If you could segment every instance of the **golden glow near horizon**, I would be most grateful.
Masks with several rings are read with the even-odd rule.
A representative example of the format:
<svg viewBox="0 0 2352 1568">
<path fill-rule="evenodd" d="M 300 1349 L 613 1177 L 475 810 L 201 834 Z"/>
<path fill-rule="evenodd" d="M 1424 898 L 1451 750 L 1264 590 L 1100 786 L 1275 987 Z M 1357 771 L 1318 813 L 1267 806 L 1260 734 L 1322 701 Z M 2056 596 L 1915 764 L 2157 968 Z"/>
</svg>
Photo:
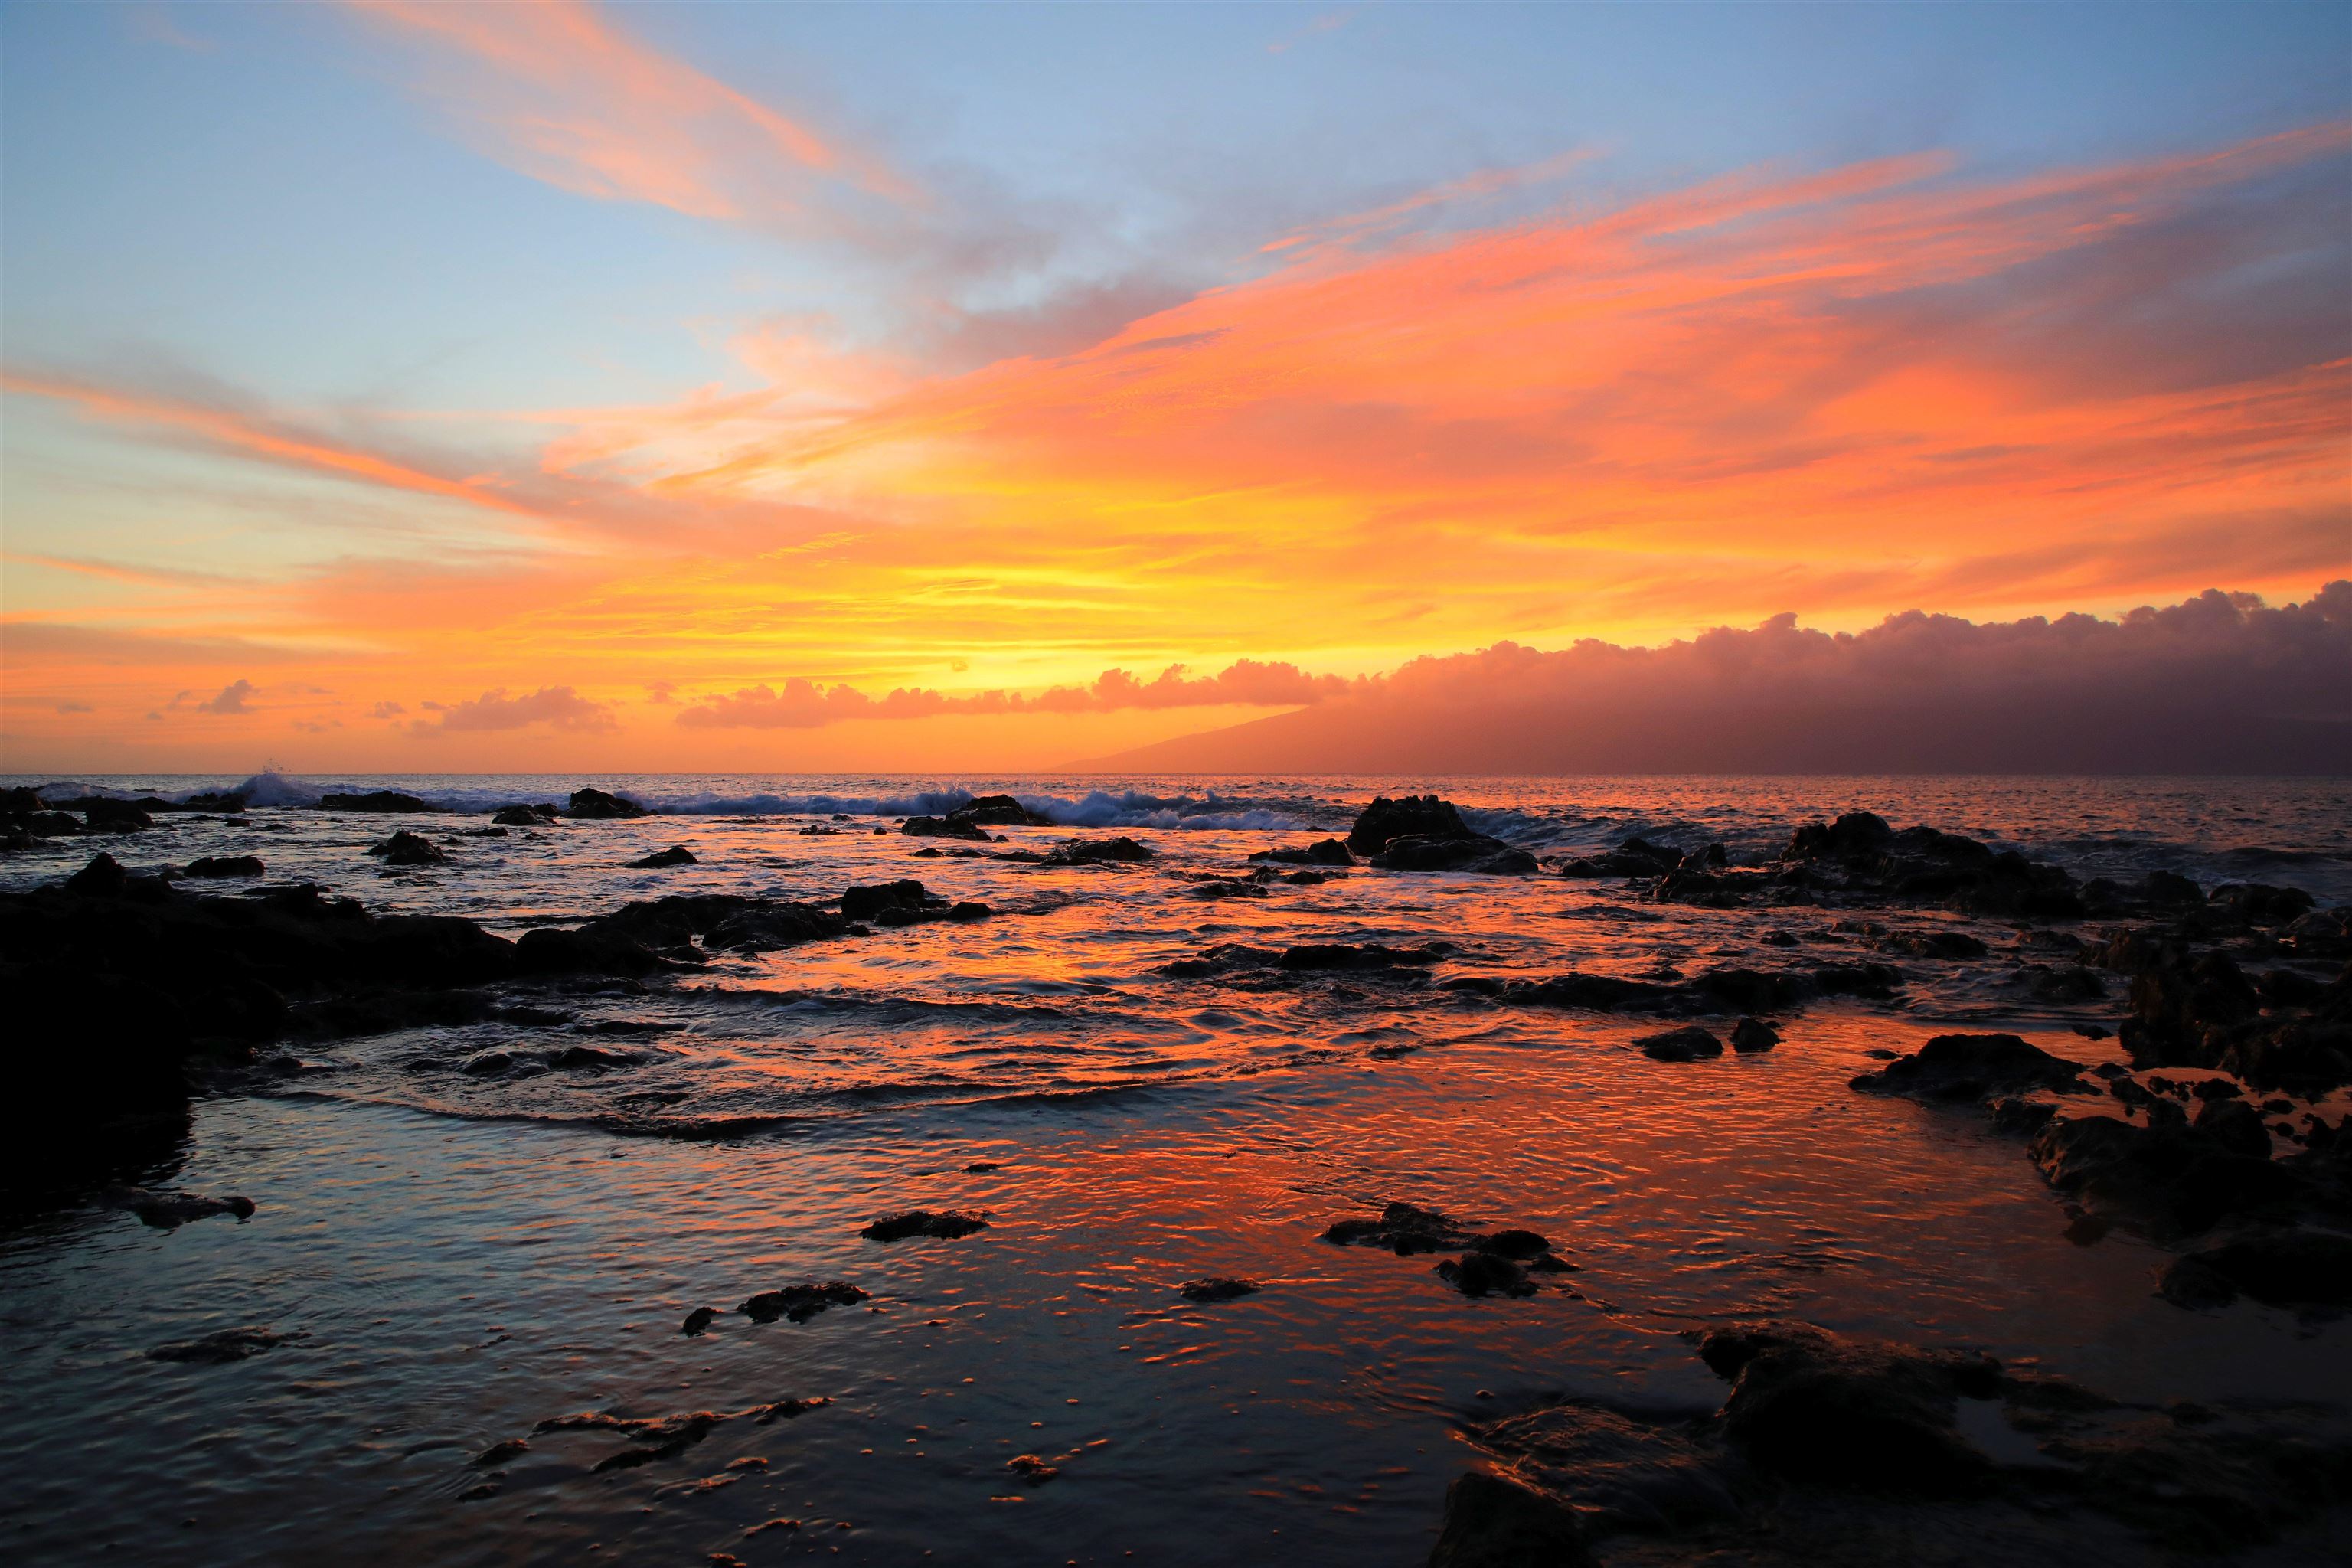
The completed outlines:
<svg viewBox="0 0 2352 1568">
<path fill-rule="evenodd" d="M 2149 323 L 2131 300 L 2191 300 L 2295 240 L 2295 176 L 2342 163 L 2352 128 L 2327 122 L 2204 151 L 1991 178 L 1917 155 L 1805 172 L 1756 168 L 1618 200 L 1580 195 L 1485 227 L 1423 225 L 1466 193 L 1452 187 L 1265 241 L 1232 281 L 1105 329 L 1092 345 L 954 368 L 852 345 L 823 320 L 761 316 L 724 333 L 739 375 L 677 400 L 518 410 L 277 406 L 204 383 L 11 363 L 5 624 L 6 769 L 247 769 L 267 757 L 343 769 L 1037 766 L 1257 715 L 1420 654 L 1587 637 L 1647 642 L 1795 610 L 1807 625 L 1843 630 L 1910 606 L 1982 616 L 2117 609 L 2218 586 L 2293 599 L 2352 566 L 2352 362 L 2312 353 L 2237 353 L 2230 310 Z M 751 223 L 767 201 L 844 226 L 929 209 L 921 184 L 560 6 L 520 31 L 465 7 L 371 7 L 378 26 L 428 37 L 478 102 L 463 134 L 500 162 L 576 194 Z M 341 543 L 297 557 L 243 519 L 296 512 Z M 1469 182 L 1468 195 L 1580 178 L 1580 153 Z M 138 484 L 46 483 L 61 464 L 100 474 L 121 453 L 141 455 Z"/>
</svg>

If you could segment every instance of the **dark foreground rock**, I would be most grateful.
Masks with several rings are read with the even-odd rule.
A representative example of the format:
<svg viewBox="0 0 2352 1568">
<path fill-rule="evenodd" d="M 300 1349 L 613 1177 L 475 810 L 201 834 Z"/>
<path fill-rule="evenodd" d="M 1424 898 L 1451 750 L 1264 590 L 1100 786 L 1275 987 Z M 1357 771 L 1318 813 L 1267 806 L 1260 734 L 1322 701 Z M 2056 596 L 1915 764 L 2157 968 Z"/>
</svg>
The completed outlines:
<svg viewBox="0 0 2352 1568">
<path fill-rule="evenodd" d="M 1432 1272 L 1466 1296 L 1529 1297 L 1540 1288 L 1530 1276 L 1576 1272 L 1577 1266 L 1556 1256 L 1548 1238 L 1528 1229 L 1508 1228 L 1483 1235 L 1442 1212 L 1396 1201 L 1386 1205 L 1378 1218 L 1335 1221 L 1322 1235 L 1322 1239 L 1334 1245 L 1379 1247 L 1402 1257 L 1459 1249 L 1461 1256 L 1435 1264 Z"/>
<path fill-rule="evenodd" d="M 1341 847 L 1383 869 L 1417 872 L 1464 871 L 1497 875 L 1525 875 L 1538 869 L 1534 857 L 1489 836 L 1469 829 L 1454 805 L 1434 795 L 1375 798 L 1357 818 Z"/>
<path fill-rule="evenodd" d="M 1337 839 L 1327 838 L 1306 847 L 1285 847 L 1255 852 L 1247 858 L 1250 861 L 1331 867 L 1349 867 L 1355 863 L 1354 857 L 1347 845 Z"/>
<path fill-rule="evenodd" d="M 1657 1060 L 1671 1062 L 1687 1062 L 1721 1056 L 1725 1050 L 1722 1041 L 1711 1032 L 1702 1026 L 1689 1026 L 1641 1037 L 1634 1042 L 1645 1056 Z"/>
<path fill-rule="evenodd" d="M 2198 1308 L 2224 1306 L 2242 1294 L 2271 1306 L 2305 1309 L 2352 1307 L 2352 1234 L 2301 1227 L 2252 1231 L 2179 1258 L 2168 1268 L 2159 1285 L 2162 1295 L 2179 1305 Z"/>
<path fill-rule="evenodd" d="M 2156 1099 L 2137 1119 L 2105 1113 L 2052 1117 L 2033 1136 L 2029 1153 L 2053 1188 L 2099 1218 L 2128 1226 L 2159 1240 L 2199 1237 L 2226 1224 L 2340 1224 L 2352 1218 L 2352 1201 L 2340 1163 L 2319 1149 L 2281 1160 L 2247 1152 L 2224 1132 L 2191 1121 L 2170 1100 Z"/>
<path fill-rule="evenodd" d="M 1481 1469 L 1465 1473 L 1448 1487 L 1443 1530 L 1428 1561 L 1431 1568 L 1585 1568 L 1593 1563 L 1578 1513 L 1556 1498 L 1504 1474 Z"/>
<path fill-rule="evenodd" d="M 2038 1371 L 2011 1369 L 1969 1347 L 1924 1347 L 1840 1335 L 1803 1322 L 1767 1321 L 1689 1333 L 1707 1364 L 1732 1385 L 1715 1415 L 1620 1410 L 1573 1399 L 1468 1426 L 1465 1436 L 1507 1471 L 1473 1470 L 1449 1494 L 1444 1531 L 1431 1563 L 1515 1563 L 1622 1560 L 1738 1563 L 2017 1563 L 2053 1568 L 2115 1558 L 2248 1550 L 2296 1529 L 2325 1558 L 2330 1519 L 2352 1484 L 2352 1426 L 2341 1413 L 2306 1405 L 2237 1409 L 2127 1405 Z M 1969 1436 L 1988 1429 L 2004 1434 L 1992 1452 Z"/>
<path fill-rule="evenodd" d="M 990 1227 L 988 1219 L 981 1215 L 964 1211 L 935 1211 L 915 1210 L 877 1219 L 858 1232 L 863 1238 L 887 1243 L 919 1237 L 952 1239 L 961 1237 Z"/>
<path fill-rule="evenodd" d="M 1154 858 L 1154 852 L 1147 846 L 1127 836 L 1117 836 L 1108 838 L 1066 840 L 1047 851 L 1039 864 L 1046 866 L 1068 866 L 1138 863 Z"/>
</svg>

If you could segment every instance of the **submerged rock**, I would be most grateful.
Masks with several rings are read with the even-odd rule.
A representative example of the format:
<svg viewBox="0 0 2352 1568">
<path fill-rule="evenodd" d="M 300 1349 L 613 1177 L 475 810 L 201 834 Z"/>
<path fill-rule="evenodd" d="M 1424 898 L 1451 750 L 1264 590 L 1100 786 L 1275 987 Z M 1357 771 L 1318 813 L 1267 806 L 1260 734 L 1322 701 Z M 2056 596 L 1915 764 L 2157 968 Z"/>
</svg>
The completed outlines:
<svg viewBox="0 0 2352 1568">
<path fill-rule="evenodd" d="M 215 1331 L 194 1340 L 163 1344 L 146 1352 L 148 1359 L 160 1362 L 197 1364 L 224 1364 L 249 1358 L 300 1337 L 257 1327 L 244 1327 Z"/>
<path fill-rule="evenodd" d="M 185 868 L 185 875 L 198 879 L 238 879 L 263 876 L 266 867 L 257 857 L 245 856 L 219 858 L 206 857 L 191 861 Z"/>
<path fill-rule="evenodd" d="M 832 1305 L 851 1305 L 868 1299 L 868 1292 L 842 1280 L 821 1283 L 810 1282 L 787 1286 L 779 1289 L 757 1294 L 744 1301 L 737 1310 L 761 1323 L 772 1322 L 781 1316 L 794 1323 L 804 1323 Z"/>
<path fill-rule="evenodd" d="M 109 1205 L 128 1212 L 150 1226 L 168 1230 L 202 1218 L 226 1214 L 241 1219 L 251 1217 L 257 1206 L 248 1198 L 235 1194 L 220 1197 L 173 1192 L 160 1192 L 131 1187 L 115 1189 L 105 1195 Z"/>
<path fill-rule="evenodd" d="M 1220 1302 L 1259 1292 L 1262 1287 L 1255 1281 L 1232 1277 L 1206 1277 L 1186 1281 L 1179 1286 L 1180 1293 L 1189 1300 L 1202 1302 Z"/>
<path fill-rule="evenodd" d="M 698 863 L 698 858 L 683 847 L 673 847 L 625 863 L 629 868 L 661 868 Z"/>
<path fill-rule="evenodd" d="M 1526 1484 L 1536 1484 L 1573 1508 L 1588 1530 L 1595 1533 L 1625 1531 L 1652 1533 L 1711 1527 L 1736 1521 L 1740 1517 L 1740 1468 L 1719 1448 L 1703 1440 L 1706 1423 L 1684 1419 L 1647 1419 L 1582 1400 L 1568 1400 L 1470 1427 L 1469 1436 L 1480 1447 L 1511 1460 Z"/>
<path fill-rule="evenodd" d="M 964 1211 L 940 1211 L 914 1210 L 877 1219 L 859 1231 L 861 1237 L 887 1243 L 915 1237 L 959 1238 L 990 1227 L 990 1221 L 980 1214 Z"/>
<path fill-rule="evenodd" d="M 1481 1250 L 1472 1250 L 1454 1259 L 1442 1260 L 1432 1271 L 1465 1295 L 1475 1298 L 1495 1295 L 1523 1297 L 1536 1294 L 1538 1288 L 1522 1267 L 1506 1256 Z"/>
<path fill-rule="evenodd" d="M 1478 1237 L 1445 1214 L 1401 1202 L 1388 1204 L 1378 1219 L 1347 1219 L 1335 1222 L 1322 1234 L 1322 1239 L 1335 1244 L 1386 1247 L 1401 1257 L 1472 1245 Z"/>
</svg>

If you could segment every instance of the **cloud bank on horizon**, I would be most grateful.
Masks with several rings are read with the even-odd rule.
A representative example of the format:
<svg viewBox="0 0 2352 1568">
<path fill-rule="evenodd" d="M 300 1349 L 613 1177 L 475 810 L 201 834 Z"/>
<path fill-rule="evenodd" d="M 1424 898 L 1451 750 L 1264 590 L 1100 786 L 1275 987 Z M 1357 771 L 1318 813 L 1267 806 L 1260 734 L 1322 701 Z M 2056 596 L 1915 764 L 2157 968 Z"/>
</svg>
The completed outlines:
<svg viewBox="0 0 2352 1568">
<path fill-rule="evenodd" d="M 1675 46 L 1647 13 L 1493 10 L 1469 35 L 1417 8 L 1170 13 L 945 12 L 923 37 L 848 11 L 365 3 L 333 21 L 233 5 L 173 10 L 171 28 L 48 7 L 5 13 L 7 423 L 0 430 L 0 769 L 248 768 L 257 753 L 351 768 L 1043 766 L 1187 734 L 1351 740 L 1349 715 L 1401 714 L 1434 681 L 1457 714 L 1579 713 L 1590 756 L 1682 755 L 1591 693 L 1603 674 L 1696 716 L 1706 679 L 1808 731 L 1811 750 L 1740 738 L 1739 756 L 1838 757 L 1849 710 L 1894 701 L 1888 671 L 1927 650 L 2003 694 L 1974 709 L 1955 688 L 1919 696 L 1920 710 L 2014 733 L 1977 750 L 2024 767 L 2088 732 L 2038 720 L 2032 663 L 2066 656 L 2082 712 L 2171 692 L 2235 694 L 2241 748 L 2295 766 L 2333 730 L 2312 648 L 2342 653 L 2340 584 L 2293 610 L 2194 595 L 2210 587 L 2289 600 L 2352 568 L 2352 104 L 2324 62 L 2352 45 L 2352 20 L 2325 6 L 2021 17 L 2001 28 L 1926 12 L 1851 37 L 1753 7 L 1709 14 L 1714 47 Z M 1608 83 L 1639 65 L 1719 104 L 1714 138 Z M 388 173 L 354 202 L 345 163 L 254 136 L 294 112 Z M 2305 649 L 2256 703 L 2257 652 L 2294 626 Z M 1890 112 L 1905 84 L 1946 101 L 1931 124 Z"/>
</svg>

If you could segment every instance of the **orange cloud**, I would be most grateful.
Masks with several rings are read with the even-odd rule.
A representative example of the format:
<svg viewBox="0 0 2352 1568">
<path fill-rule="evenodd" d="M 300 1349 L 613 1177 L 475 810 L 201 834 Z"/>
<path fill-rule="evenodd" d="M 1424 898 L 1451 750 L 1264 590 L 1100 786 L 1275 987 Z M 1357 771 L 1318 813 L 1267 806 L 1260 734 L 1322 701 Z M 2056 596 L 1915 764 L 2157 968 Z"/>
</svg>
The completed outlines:
<svg viewBox="0 0 2352 1568">
<path fill-rule="evenodd" d="M 2345 237 L 2327 226 L 2352 131 L 2329 124 L 2190 157 L 1974 183 L 1933 158 L 1722 178 L 1604 211 L 1573 205 L 1483 230 L 1409 231 L 1444 203 L 1512 186 L 1500 175 L 1318 228 L 1261 275 L 1141 316 L 1083 351 L 925 379 L 902 362 L 839 349 L 814 321 L 754 323 L 736 342 L 751 389 L 709 388 L 676 404 L 463 416 L 550 435 L 525 455 L 428 458 L 323 435 L 296 420 L 47 374 L 9 379 L 124 431 L 407 497 L 463 501 L 492 530 L 474 549 L 403 562 L 343 557 L 228 593 L 189 582 L 165 609 L 115 606 L 107 633 L 166 635 L 218 658 L 157 652 L 156 695 L 231 679 L 239 647 L 315 650 L 358 704 L 560 682 L 621 726 L 602 742 L 675 766 L 755 764 L 814 711 L 841 743 L 826 762 L 880 766 L 927 735 L 1023 728 L 1048 763 L 1211 711 L 1307 701 L 1280 681 L 1096 693 L 1106 668 L 1375 671 L 1423 652 L 1597 635 L 1640 642 L 1795 609 L 1832 628 L 1871 625 L 1893 604 L 2018 614 L 2159 600 L 2215 584 L 2288 595 L 2352 569 L 2352 335 L 2340 298 Z M 23 643 L 9 623 L 8 668 L 42 665 L 28 704 L 120 689 L 132 644 Z M 1082 693 L 1067 716 L 1045 704 L 1056 687 Z"/>
</svg>

